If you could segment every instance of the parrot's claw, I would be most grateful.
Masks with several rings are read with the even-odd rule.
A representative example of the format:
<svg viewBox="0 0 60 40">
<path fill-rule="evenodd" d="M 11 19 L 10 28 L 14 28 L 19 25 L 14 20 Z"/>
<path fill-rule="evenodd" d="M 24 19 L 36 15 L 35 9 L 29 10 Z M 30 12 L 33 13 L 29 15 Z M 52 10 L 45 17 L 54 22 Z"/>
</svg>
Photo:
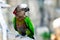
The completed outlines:
<svg viewBox="0 0 60 40">
<path fill-rule="evenodd" d="M 17 35 L 14 37 L 19 37 L 21 35 Z"/>
<path fill-rule="evenodd" d="M 15 38 L 19 37 L 22 38 L 24 37 L 20 35 L 16 35 Z"/>
</svg>

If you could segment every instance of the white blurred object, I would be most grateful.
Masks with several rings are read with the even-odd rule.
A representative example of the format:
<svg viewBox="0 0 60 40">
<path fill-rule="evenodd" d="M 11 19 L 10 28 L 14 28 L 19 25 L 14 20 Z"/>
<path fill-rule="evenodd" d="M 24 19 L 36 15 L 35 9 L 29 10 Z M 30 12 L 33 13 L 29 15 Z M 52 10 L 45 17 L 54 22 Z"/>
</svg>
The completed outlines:
<svg viewBox="0 0 60 40">
<path fill-rule="evenodd" d="M 28 7 L 27 4 L 20 4 L 19 7 L 22 8 L 27 8 Z"/>
<path fill-rule="evenodd" d="M 1 7 L 3 8 L 12 7 L 10 5 L 6 4 L 0 4 Z"/>
<path fill-rule="evenodd" d="M 0 0 L 0 3 L 5 3 L 5 1 L 4 0 Z"/>
<path fill-rule="evenodd" d="M 7 31 L 6 33 L 7 27 L 7 25 L 4 18 L 3 17 L 1 7 L 0 9 L 0 23 L 2 27 L 3 35 L 3 40 L 7 40 L 6 36 L 7 38 Z"/>
<path fill-rule="evenodd" d="M 7 27 L 8 27 L 6 22 L 5 21 L 5 20 L 2 14 L 4 12 L 1 10 L 2 6 L 4 8 L 10 7 L 10 5 L 6 4 L 4 0 L 0 0 L 0 25 L 1 23 L 3 34 L 3 40 L 7 40 Z"/>
<path fill-rule="evenodd" d="M 58 18 L 54 20 L 53 23 L 53 28 L 55 28 L 60 27 L 60 18 Z"/>
<path fill-rule="evenodd" d="M 11 5 L 7 4 L 6 4 L 4 0 L 0 0 L 0 6 L 3 7 L 11 7 Z"/>
</svg>

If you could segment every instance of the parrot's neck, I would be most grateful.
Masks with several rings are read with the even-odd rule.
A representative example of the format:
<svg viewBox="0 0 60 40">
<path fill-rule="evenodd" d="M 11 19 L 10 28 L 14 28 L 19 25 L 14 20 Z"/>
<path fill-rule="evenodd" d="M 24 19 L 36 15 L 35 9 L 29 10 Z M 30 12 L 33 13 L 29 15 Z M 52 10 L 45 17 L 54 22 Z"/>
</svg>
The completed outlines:
<svg viewBox="0 0 60 40">
<path fill-rule="evenodd" d="M 27 16 L 19 16 L 21 17 L 16 16 L 17 19 L 22 20 Z"/>
</svg>

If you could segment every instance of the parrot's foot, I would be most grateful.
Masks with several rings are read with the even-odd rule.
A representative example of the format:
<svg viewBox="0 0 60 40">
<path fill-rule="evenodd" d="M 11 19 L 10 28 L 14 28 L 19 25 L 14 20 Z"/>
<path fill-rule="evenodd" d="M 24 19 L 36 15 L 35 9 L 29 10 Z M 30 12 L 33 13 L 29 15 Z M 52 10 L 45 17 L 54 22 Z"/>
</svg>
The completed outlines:
<svg viewBox="0 0 60 40">
<path fill-rule="evenodd" d="M 16 38 L 20 36 L 21 35 L 17 35 L 15 36 Z"/>
<path fill-rule="evenodd" d="M 22 36 L 18 34 L 18 35 L 15 36 L 15 38 L 19 37 L 22 38 Z"/>
<path fill-rule="evenodd" d="M 26 37 L 26 35 L 24 36 L 18 34 L 18 35 L 15 36 L 16 39 L 18 37 L 22 38 Z"/>
</svg>

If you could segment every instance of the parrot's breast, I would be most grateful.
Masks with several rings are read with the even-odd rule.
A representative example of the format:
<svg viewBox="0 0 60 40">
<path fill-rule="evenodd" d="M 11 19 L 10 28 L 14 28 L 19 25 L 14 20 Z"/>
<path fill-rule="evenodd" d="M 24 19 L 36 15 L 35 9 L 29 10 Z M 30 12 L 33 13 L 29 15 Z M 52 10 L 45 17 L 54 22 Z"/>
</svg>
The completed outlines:
<svg viewBox="0 0 60 40">
<path fill-rule="evenodd" d="M 26 33 L 27 27 L 25 22 L 24 19 L 20 20 L 16 19 L 16 26 L 17 30 L 21 33 Z"/>
</svg>

